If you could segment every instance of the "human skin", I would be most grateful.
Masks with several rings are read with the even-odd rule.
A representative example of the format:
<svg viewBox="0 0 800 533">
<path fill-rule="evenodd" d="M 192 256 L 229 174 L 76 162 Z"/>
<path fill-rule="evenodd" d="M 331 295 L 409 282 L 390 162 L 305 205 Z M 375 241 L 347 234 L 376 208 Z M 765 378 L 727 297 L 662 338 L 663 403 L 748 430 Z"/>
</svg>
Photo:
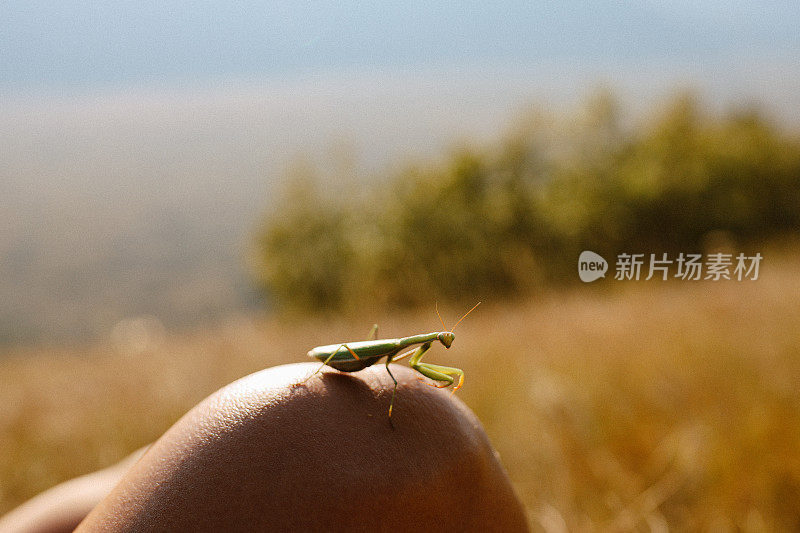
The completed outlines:
<svg viewBox="0 0 800 533">
<path fill-rule="evenodd" d="M 118 463 L 108 468 L 69 480 L 41 493 L 0 518 L 0 533 L 71 533 L 86 516 L 111 490 L 119 481 L 128 468 L 142 456 L 146 448 L 141 448 Z"/>
<path fill-rule="evenodd" d="M 199 404 L 157 440 L 77 528 L 79 532 L 114 531 L 527 531 L 525 514 L 478 420 L 459 399 L 417 380 L 417 374 L 407 367 L 391 366 L 400 384 L 391 421 L 387 415 L 392 382 L 382 364 L 349 374 L 327 369 L 301 384 L 319 365 L 309 363 L 281 366 L 261 371 L 228 385 Z"/>
</svg>

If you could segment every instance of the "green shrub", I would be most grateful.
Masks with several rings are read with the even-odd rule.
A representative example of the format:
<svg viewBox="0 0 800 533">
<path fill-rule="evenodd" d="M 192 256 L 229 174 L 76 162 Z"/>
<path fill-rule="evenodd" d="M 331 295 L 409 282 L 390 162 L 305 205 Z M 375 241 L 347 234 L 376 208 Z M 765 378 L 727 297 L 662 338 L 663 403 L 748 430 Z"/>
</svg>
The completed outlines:
<svg viewBox="0 0 800 533">
<path fill-rule="evenodd" d="M 358 196 L 332 194 L 330 183 L 308 172 L 288 180 L 286 189 L 259 229 L 255 271 L 260 285 L 280 309 L 300 311 L 343 310 L 387 305 L 412 307 L 435 299 L 464 303 L 488 296 L 495 298 L 527 293 L 549 284 L 575 281 L 574 264 L 581 250 L 590 249 L 611 257 L 621 252 L 701 251 L 709 235 L 723 232 L 738 245 L 747 246 L 776 235 L 800 230 L 800 143 L 754 110 L 716 115 L 705 112 L 696 96 L 680 94 L 649 121 L 626 129 L 618 104 L 607 91 L 590 100 L 583 114 L 560 121 L 537 113 L 524 118 L 492 147 L 455 149 L 437 164 L 411 166 L 388 179 L 376 179 Z"/>
</svg>

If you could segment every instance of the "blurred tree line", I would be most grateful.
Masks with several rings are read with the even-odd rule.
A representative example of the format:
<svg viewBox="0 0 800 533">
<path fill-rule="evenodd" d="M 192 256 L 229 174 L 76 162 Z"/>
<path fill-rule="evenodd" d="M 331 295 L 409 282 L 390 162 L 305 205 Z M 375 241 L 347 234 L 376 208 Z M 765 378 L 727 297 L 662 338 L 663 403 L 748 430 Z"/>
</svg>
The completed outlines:
<svg viewBox="0 0 800 533">
<path fill-rule="evenodd" d="M 679 94 L 646 120 L 628 125 L 614 96 L 605 90 L 591 97 L 580 114 L 561 120 L 538 112 L 521 118 L 493 146 L 456 148 L 439 163 L 411 165 L 387 179 L 372 180 L 368 185 L 321 179 L 312 169 L 301 169 L 288 178 L 280 201 L 272 207 L 258 231 L 255 258 L 256 281 L 278 308 L 287 311 L 351 310 L 381 306 L 413 306 L 437 299 L 466 304 L 487 296 L 494 298 L 524 294 L 547 285 L 576 282 L 577 255 L 586 248 L 598 252 L 612 262 L 617 253 L 702 252 L 709 235 L 723 234 L 737 246 L 754 246 L 767 238 L 800 230 L 800 140 L 774 124 L 754 108 L 711 114 L 693 93 Z"/>
</svg>

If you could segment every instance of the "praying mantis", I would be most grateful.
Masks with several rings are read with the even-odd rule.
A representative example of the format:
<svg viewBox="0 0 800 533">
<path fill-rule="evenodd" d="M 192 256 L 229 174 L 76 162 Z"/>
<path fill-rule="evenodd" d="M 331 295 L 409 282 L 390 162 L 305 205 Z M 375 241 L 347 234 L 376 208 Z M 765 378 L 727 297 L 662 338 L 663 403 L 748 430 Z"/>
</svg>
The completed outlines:
<svg viewBox="0 0 800 533">
<path fill-rule="evenodd" d="M 389 368 L 390 363 L 404 358 L 410 355 L 409 366 L 424 376 L 440 383 L 436 388 L 445 388 L 455 383 L 456 376 L 459 379 L 452 392 L 458 390 L 464 383 L 464 373 L 461 369 L 421 362 L 422 357 L 431 347 L 437 340 L 448 350 L 455 339 L 454 330 L 481 302 L 479 302 L 458 320 L 454 326 L 448 330 L 436 307 L 436 312 L 445 331 L 432 332 L 399 338 L 377 339 L 378 325 L 373 326 L 366 341 L 348 342 L 315 347 L 306 354 L 322 362 L 321 366 L 302 383 L 304 383 L 319 372 L 326 365 L 343 372 L 357 372 L 376 363 L 382 358 L 386 358 L 385 364 L 386 369 L 394 384 L 388 415 L 391 419 L 398 383 Z M 398 355 L 401 351 L 418 344 L 421 345 Z"/>
</svg>

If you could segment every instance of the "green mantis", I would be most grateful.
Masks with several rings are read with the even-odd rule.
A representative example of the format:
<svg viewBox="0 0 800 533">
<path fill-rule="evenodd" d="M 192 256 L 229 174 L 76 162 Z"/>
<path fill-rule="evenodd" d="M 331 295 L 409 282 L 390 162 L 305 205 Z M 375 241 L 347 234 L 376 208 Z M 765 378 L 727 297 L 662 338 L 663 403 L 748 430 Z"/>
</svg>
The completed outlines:
<svg viewBox="0 0 800 533">
<path fill-rule="evenodd" d="M 409 365 L 422 375 L 439 383 L 438 388 L 445 388 L 455 383 L 457 377 L 458 381 L 453 390 L 453 393 L 463 385 L 464 373 L 461 369 L 421 362 L 422 358 L 436 340 L 449 350 L 455 338 L 453 331 L 481 302 L 474 306 L 462 316 L 450 330 L 445 326 L 437 307 L 436 311 L 445 331 L 426 333 L 401 338 L 377 339 L 378 324 L 374 325 L 366 341 L 349 342 L 316 347 L 308 352 L 308 356 L 320 360 L 322 364 L 306 381 L 315 375 L 326 365 L 343 372 L 356 372 L 374 364 L 384 357 L 386 369 L 394 383 L 389 409 L 389 417 L 391 417 L 398 383 L 388 367 L 390 363 L 404 358 L 410 355 Z M 419 346 L 398 355 L 402 350 L 418 344 Z"/>
</svg>

